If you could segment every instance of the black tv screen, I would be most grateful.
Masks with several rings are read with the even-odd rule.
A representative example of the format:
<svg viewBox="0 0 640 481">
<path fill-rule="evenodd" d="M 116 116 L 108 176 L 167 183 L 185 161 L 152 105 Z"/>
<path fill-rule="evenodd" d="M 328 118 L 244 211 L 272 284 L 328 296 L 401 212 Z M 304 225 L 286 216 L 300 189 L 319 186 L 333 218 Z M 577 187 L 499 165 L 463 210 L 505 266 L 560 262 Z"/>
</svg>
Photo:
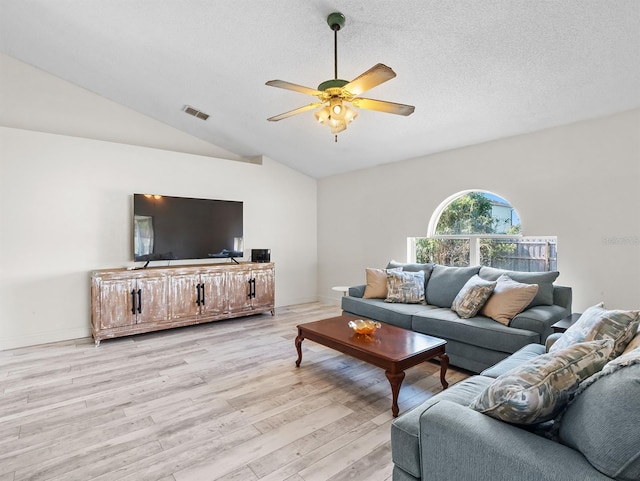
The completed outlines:
<svg viewBox="0 0 640 481">
<path fill-rule="evenodd" d="M 242 257 L 243 217 L 243 203 L 238 201 L 186 198 L 144 194 L 134 194 L 134 219 L 133 231 L 134 261 L 141 261 L 195 259 L 201 259 L 221 257 Z"/>
</svg>

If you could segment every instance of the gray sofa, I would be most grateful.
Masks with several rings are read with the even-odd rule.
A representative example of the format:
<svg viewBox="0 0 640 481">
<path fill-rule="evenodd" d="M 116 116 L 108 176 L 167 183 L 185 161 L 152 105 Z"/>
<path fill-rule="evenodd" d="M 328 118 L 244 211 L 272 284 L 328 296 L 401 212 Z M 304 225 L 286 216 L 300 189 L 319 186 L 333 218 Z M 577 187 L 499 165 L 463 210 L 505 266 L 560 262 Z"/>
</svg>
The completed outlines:
<svg viewBox="0 0 640 481">
<path fill-rule="evenodd" d="M 594 375 L 595 380 L 577 395 L 556 423 L 554 436 L 540 430 L 526 429 L 493 418 L 467 407 L 472 400 L 501 374 L 545 352 L 545 346 L 533 344 L 523 348 L 505 360 L 482 373 L 467 379 L 439 393 L 421 405 L 397 418 L 392 425 L 391 436 L 394 481 L 444 480 L 509 481 L 591 481 L 610 480 L 625 481 L 640 480 L 640 360 L 636 349 L 635 359 L 620 369 Z"/>
<path fill-rule="evenodd" d="M 532 273 L 507 271 L 486 267 L 450 267 L 433 264 L 401 264 L 391 261 L 387 268 L 400 267 L 407 271 L 425 271 L 425 294 L 427 304 L 406 304 L 386 302 L 382 299 L 364 299 L 365 285 L 350 287 L 348 294 L 341 299 L 344 313 L 376 320 L 447 340 L 447 351 L 451 364 L 478 373 L 494 365 L 526 345 L 543 343 L 552 330 L 552 324 L 571 314 L 572 288 L 552 284 L 559 272 L 546 272 Z M 481 315 L 466 319 L 460 318 L 451 308 L 454 298 L 468 280 L 476 274 L 487 280 L 495 280 L 505 272 L 515 281 L 539 285 L 539 290 L 531 304 L 522 312 L 514 317 L 507 326 Z"/>
</svg>

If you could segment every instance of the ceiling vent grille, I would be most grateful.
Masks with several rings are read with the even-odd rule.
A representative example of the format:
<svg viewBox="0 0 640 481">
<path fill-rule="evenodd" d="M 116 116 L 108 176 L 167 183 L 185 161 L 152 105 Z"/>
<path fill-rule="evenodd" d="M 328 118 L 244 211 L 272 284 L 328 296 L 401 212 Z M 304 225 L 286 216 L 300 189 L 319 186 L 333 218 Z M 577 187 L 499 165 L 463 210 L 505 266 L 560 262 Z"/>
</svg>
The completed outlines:
<svg viewBox="0 0 640 481">
<path fill-rule="evenodd" d="M 195 117 L 203 120 L 207 120 L 209 118 L 209 114 L 207 114 L 195 108 L 188 105 L 186 105 L 183 109 L 184 112 Z"/>
</svg>

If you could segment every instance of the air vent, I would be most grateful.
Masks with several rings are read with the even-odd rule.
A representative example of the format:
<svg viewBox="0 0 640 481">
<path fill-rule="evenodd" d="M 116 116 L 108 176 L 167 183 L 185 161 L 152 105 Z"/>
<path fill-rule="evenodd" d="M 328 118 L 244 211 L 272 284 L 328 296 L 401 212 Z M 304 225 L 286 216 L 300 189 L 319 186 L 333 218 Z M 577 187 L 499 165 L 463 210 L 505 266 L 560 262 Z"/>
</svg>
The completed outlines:
<svg viewBox="0 0 640 481">
<path fill-rule="evenodd" d="M 203 120 L 207 120 L 209 118 L 209 114 L 207 114 L 199 110 L 188 105 L 186 105 L 183 109 L 186 113 L 195 117 Z"/>
</svg>

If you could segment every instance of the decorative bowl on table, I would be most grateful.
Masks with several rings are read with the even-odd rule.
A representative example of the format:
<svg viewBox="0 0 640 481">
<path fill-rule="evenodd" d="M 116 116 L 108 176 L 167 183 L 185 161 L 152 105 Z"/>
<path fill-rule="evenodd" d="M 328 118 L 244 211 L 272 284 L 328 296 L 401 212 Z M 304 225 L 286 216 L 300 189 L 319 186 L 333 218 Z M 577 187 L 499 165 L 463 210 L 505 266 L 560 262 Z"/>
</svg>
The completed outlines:
<svg viewBox="0 0 640 481">
<path fill-rule="evenodd" d="M 381 327 L 380 322 L 370 320 L 360 319 L 349 321 L 348 326 L 352 328 L 356 334 L 364 334 L 369 335 L 374 333 L 377 329 Z"/>
</svg>

